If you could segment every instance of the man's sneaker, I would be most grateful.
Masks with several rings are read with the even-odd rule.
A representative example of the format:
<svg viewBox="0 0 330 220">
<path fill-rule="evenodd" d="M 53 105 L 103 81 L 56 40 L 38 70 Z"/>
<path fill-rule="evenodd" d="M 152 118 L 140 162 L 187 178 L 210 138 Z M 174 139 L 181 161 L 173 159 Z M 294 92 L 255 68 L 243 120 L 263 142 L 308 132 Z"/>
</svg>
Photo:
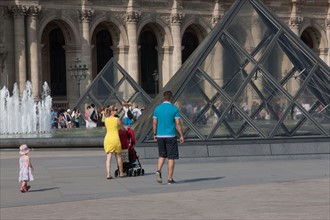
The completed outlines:
<svg viewBox="0 0 330 220">
<path fill-rule="evenodd" d="M 175 184 L 176 183 L 173 178 L 171 180 L 170 178 L 167 182 L 167 184 Z"/>
<path fill-rule="evenodd" d="M 162 184 L 162 180 L 161 173 L 162 172 L 158 171 L 156 173 L 156 181 L 161 184 Z"/>
</svg>

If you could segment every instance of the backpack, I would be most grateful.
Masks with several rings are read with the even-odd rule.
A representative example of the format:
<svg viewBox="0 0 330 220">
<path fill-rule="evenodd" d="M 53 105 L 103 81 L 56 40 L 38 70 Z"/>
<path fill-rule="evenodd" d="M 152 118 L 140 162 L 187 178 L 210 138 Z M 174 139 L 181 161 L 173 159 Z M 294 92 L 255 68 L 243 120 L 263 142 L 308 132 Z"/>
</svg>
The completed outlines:
<svg viewBox="0 0 330 220">
<path fill-rule="evenodd" d="M 97 118 L 95 110 L 94 110 L 91 115 L 91 117 L 90 117 L 93 122 L 97 123 Z"/>
<path fill-rule="evenodd" d="M 131 121 L 133 119 L 134 115 L 132 113 L 130 109 L 128 109 L 127 114 L 128 117 Z"/>
</svg>

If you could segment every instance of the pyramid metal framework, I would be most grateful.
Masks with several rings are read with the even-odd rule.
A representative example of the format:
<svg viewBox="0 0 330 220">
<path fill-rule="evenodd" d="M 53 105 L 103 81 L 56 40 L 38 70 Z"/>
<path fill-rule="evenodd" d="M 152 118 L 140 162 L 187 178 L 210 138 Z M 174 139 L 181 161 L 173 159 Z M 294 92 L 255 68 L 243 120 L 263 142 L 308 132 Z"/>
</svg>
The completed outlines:
<svg viewBox="0 0 330 220">
<path fill-rule="evenodd" d="M 162 93 L 167 90 L 171 90 L 174 96 L 173 103 L 179 107 L 182 118 L 184 134 L 186 142 L 199 144 L 203 142 L 212 142 L 222 140 L 264 140 L 302 138 L 330 138 L 330 68 L 318 57 L 278 18 L 259 0 L 237 0 L 219 24 L 215 27 L 173 77 L 149 106 L 134 128 L 138 141 L 139 146 L 153 141 L 152 128 L 152 119 L 153 109 L 163 101 Z"/>
<path fill-rule="evenodd" d="M 84 94 L 78 101 L 76 105 L 81 111 L 87 108 L 87 106 L 93 103 L 98 107 L 106 107 L 109 105 L 116 105 L 119 111 L 118 111 L 121 116 L 123 115 L 123 111 L 122 107 L 123 103 L 131 102 L 133 106 L 137 106 L 141 107 L 150 105 L 151 99 L 149 96 L 136 82 L 121 66 L 113 57 L 108 62 L 93 81 Z M 84 124 L 85 120 L 81 123 Z"/>
</svg>

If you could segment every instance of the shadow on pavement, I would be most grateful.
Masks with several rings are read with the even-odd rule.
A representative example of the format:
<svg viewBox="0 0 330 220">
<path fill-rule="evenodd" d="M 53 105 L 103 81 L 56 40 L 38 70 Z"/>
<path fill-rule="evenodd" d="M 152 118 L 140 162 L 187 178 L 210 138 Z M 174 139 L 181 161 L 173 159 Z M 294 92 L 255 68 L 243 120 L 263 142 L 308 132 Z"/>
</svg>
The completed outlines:
<svg viewBox="0 0 330 220">
<path fill-rule="evenodd" d="M 226 177 L 223 176 L 221 177 L 217 177 L 207 178 L 203 178 L 189 179 L 178 181 L 175 182 L 179 183 L 190 183 L 197 182 L 208 181 L 212 181 L 222 179 Z"/>
<path fill-rule="evenodd" d="M 50 188 L 38 189 L 29 190 L 29 192 L 39 192 L 52 190 L 57 189 L 59 189 L 59 187 L 52 187 L 54 188 Z"/>
</svg>

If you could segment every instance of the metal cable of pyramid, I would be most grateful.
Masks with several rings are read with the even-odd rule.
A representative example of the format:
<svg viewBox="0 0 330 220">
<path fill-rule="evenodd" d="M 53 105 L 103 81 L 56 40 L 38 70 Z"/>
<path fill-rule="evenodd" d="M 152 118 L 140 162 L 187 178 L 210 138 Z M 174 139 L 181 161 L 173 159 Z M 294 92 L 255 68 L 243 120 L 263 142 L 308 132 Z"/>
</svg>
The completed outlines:
<svg viewBox="0 0 330 220">
<path fill-rule="evenodd" d="M 142 107 L 149 106 L 151 102 L 151 98 L 149 96 L 137 83 L 121 66 L 113 57 L 109 61 L 99 73 L 89 86 L 86 91 L 77 102 L 76 106 L 80 109 L 86 109 L 87 106 L 93 103 L 98 107 L 105 107 L 109 105 L 117 105 L 119 115 L 123 115 L 123 111 L 122 107 L 123 103 L 127 103 L 129 102 L 136 106 Z"/>
<path fill-rule="evenodd" d="M 153 144 L 152 125 L 152 117 L 154 108 L 163 101 L 162 92 L 169 90 L 173 92 L 173 103 L 179 107 L 182 118 L 184 136 L 188 144 L 214 143 L 225 140 L 233 141 L 256 140 L 279 140 L 300 138 L 329 139 L 330 135 L 330 68 L 309 48 L 278 18 L 259 0 L 237 0 L 228 11 L 224 17 L 214 28 L 171 79 L 148 107 L 135 126 L 135 130 L 139 145 Z"/>
</svg>

